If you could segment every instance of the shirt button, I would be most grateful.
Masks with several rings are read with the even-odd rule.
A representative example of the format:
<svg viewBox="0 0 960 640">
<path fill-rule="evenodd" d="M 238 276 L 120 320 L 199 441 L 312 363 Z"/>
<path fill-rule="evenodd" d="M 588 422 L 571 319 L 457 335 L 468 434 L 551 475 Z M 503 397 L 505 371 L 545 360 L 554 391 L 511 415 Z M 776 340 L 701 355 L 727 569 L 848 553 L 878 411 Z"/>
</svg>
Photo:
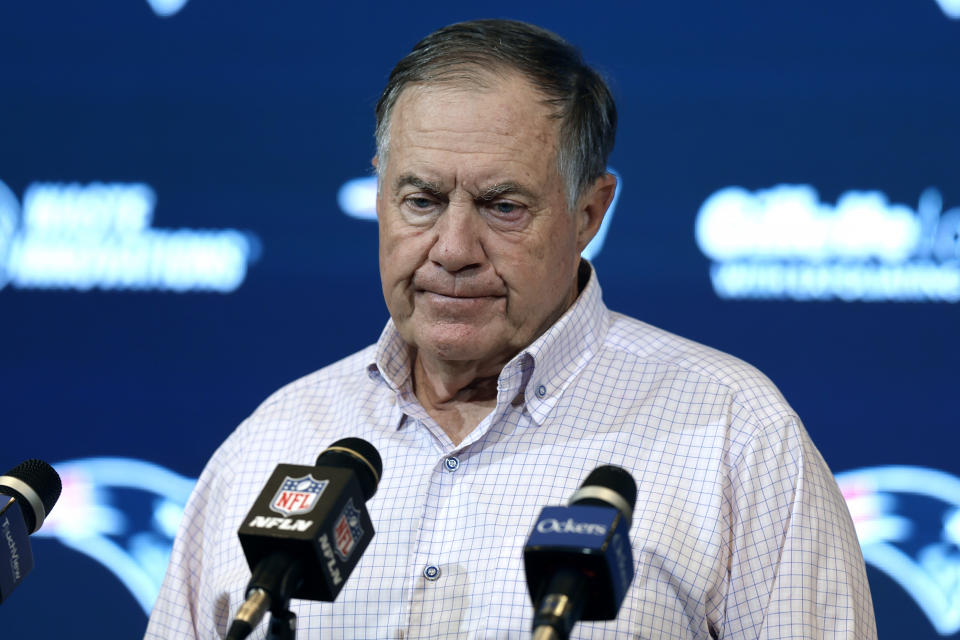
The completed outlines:
<svg viewBox="0 0 960 640">
<path fill-rule="evenodd" d="M 440 568 L 434 565 L 428 565 L 423 569 L 423 574 L 426 579 L 430 581 L 435 581 L 439 578 L 440 574 Z"/>
<path fill-rule="evenodd" d="M 541 384 L 537 387 L 536 392 L 537 397 L 542 399 L 546 396 L 547 392 L 547 390 L 545 386 Z"/>
<path fill-rule="evenodd" d="M 446 469 L 451 472 L 456 471 L 460 465 L 460 460 L 456 457 L 452 456 L 445 459 L 444 464 Z"/>
</svg>

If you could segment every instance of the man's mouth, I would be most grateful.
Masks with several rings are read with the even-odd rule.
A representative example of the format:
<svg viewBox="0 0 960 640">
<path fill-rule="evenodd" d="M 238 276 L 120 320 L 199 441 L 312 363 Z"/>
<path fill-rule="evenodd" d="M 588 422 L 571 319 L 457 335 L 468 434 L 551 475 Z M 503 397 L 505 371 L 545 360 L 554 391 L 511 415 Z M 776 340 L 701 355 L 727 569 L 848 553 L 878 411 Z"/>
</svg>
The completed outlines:
<svg viewBox="0 0 960 640">
<path fill-rule="evenodd" d="M 473 294 L 457 294 L 423 289 L 418 292 L 442 298 L 453 299 L 472 299 L 489 298 L 502 297 L 496 294 L 477 293 Z"/>
<path fill-rule="evenodd" d="M 452 313 L 456 315 L 478 313 L 483 309 L 488 308 L 505 296 L 488 294 L 481 292 L 471 292 L 471 296 L 462 293 L 454 294 L 450 292 L 439 292 L 431 290 L 422 289 L 415 292 L 421 301 L 429 307 L 433 308 L 436 312 L 441 314 Z"/>
</svg>

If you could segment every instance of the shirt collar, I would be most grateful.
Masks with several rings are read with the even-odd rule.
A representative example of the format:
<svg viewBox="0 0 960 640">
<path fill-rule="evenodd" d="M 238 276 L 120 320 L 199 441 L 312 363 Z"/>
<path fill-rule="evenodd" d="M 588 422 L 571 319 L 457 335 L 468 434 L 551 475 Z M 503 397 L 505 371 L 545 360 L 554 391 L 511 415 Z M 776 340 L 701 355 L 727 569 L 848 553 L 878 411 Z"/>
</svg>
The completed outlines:
<svg viewBox="0 0 960 640">
<path fill-rule="evenodd" d="M 536 424 L 542 424 L 558 401 L 564 390 L 597 350 L 605 337 L 609 326 L 609 315 L 602 299 L 602 293 L 594 269 L 584 260 L 581 267 L 589 272 L 587 282 L 572 306 L 543 334 L 509 361 L 504 367 L 498 379 L 498 404 L 522 399 Z M 411 395 L 412 350 L 402 339 L 391 318 L 387 323 L 376 345 L 375 361 L 367 364 L 368 375 L 375 380 L 381 380 L 398 396 Z"/>
<path fill-rule="evenodd" d="M 543 424 L 550 412 L 560 399 L 564 391 L 600 347 L 609 327 L 609 315 L 602 299 L 602 292 L 594 269 L 584 260 L 582 267 L 589 270 L 589 279 L 574 303 L 550 328 L 507 364 L 499 379 L 504 380 L 504 374 L 517 362 L 521 368 L 526 363 L 533 363 L 529 375 L 525 377 L 523 391 L 527 408 L 536 424 Z"/>
<path fill-rule="evenodd" d="M 372 379 L 381 379 L 395 392 L 406 390 L 412 391 L 412 351 L 407 343 L 402 339 L 391 317 L 387 322 L 377 342 L 374 361 L 367 364 L 368 373 Z"/>
</svg>

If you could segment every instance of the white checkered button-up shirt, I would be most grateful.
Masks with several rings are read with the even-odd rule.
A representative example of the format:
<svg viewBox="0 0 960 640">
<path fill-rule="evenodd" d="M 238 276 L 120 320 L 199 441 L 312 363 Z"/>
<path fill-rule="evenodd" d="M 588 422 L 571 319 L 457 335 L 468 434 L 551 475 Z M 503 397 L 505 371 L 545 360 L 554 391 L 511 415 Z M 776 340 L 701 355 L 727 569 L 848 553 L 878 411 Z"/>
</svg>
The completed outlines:
<svg viewBox="0 0 960 640">
<path fill-rule="evenodd" d="M 149 623 L 147 639 L 222 638 L 242 601 L 250 574 L 235 532 L 275 466 L 282 462 L 311 465 L 320 451 L 339 437 L 355 436 L 370 440 L 382 455 L 385 470 L 377 493 L 367 504 L 377 533 L 334 604 L 293 601 L 300 638 L 530 638 L 532 614 L 522 564 L 522 547 L 542 506 L 564 504 L 591 470 L 602 464 L 620 465 L 631 472 L 640 487 L 631 532 L 637 574 L 615 622 L 577 624 L 573 638 L 876 638 L 875 622 L 863 561 L 848 511 L 832 476 L 794 412 L 766 377 L 742 361 L 605 309 L 595 275 L 573 306 L 552 328 L 509 362 L 499 377 L 496 409 L 457 447 L 419 405 L 412 389 L 410 352 L 390 322 L 376 345 L 290 384 L 272 396 L 226 440 L 208 463 L 188 504 L 164 584 Z M 264 637 L 265 622 L 253 636 Z"/>
</svg>

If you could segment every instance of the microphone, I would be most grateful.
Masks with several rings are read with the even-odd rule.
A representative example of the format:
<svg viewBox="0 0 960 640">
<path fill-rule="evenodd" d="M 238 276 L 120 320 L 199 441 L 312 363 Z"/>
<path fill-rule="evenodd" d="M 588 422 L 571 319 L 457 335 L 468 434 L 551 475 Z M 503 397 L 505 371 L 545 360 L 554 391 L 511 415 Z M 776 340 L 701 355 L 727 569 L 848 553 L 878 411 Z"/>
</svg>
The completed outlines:
<svg viewBox="0 0 960 640">
<path fill-rule="evenodd" d="M 337 441 L 319 454 L 314 467 L 284 464 L 277 466 L 238 530 L 238 536 L 252 574 L 246 593 L 247 599 L 240 608 L 227 634 L 227 640 L 240 640 L 250 634 L 268 610 L 272 613 L 271 629 L 278 624 L 277 634 L 290 637 L 296 619 L 287 609 L 290 597 L 309 600 L 333 601 L 375 534 L 364 503 L 375 494 L 382 472 L 382 461 L 374 446 L 361 438 L 346 438 Z"/>
<path fill-rule="evenodd" d="M 18 465 L 0 477 L 0 604 L 4 601 L 34 567 L 33 555 L 27 536 L 38 530 L 58 499 L 62 489 L 60 477 L 50 465 L 38 459 L 30 459 Z"/>
<path fill-rule="evenodd" d="M 637 495 L 636 483 L 626 470 L 615 466 L 600 466 L 591 472 L 566 507 L 546 507 L 541 513 L 524 549 L 524 562 L 528 588 L 535 610 L 533 625 L 533 640 L 567 640 L 575 623 L 580 620 L 594 621 L 615 619 L 634 574 L 632 554 L 628 533 Z"/>
</svg>

